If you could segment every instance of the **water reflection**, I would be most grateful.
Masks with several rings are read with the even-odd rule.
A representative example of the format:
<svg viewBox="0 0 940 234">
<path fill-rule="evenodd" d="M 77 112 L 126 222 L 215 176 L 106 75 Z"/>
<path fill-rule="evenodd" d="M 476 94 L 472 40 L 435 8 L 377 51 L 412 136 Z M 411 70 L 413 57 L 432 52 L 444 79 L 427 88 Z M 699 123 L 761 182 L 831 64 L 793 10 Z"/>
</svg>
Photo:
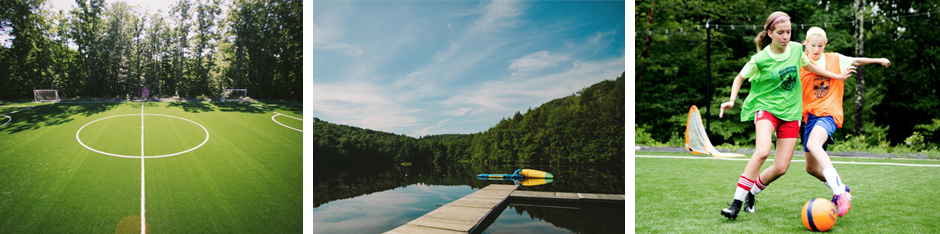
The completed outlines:
<svg viewBox="0 0 940 234">
<path fill-rule="evenodd" d="M 434 210 L 439 206 L 450 202 L 476 191 L 467 186 L 432 186 L 421 184 L 414 185 L 354 198 L 330 202 L 315 209 L 313 219 L 314 233 L 381 233 L 395 228 Z"/>
<path fill-rule="evenodd" d="M 518 190 L 624 194 L 624 167 L 526 165 L 522 167 L 515 165 L 485 165 L 465 163 L 403 166 L 399 165 L 377 165 L 333 166 L 314 168 L 314 233 L 380 233 L 394 228 L 417 218 L 443 205 L 491 184 L 516 184 L 512 181 L 478 180 L 475 175 L 492 172 L 513 171 L 519 168 L 529 168 L 554 173 L 554 181 L 536 186 L 522 186 Z M 535 209 L 511 204 L 485 232 L 492 233 L 511 230 L 520 225 L 532 227 L 532 230 L 541 230 L 540 226 L 552 226 L 556 232 L 575 232 L 584 233 L 584 226 L 571 224 L 590 222 L 588 217 L 570 209 L 552 210 L 558 208 Z M 613 223 L 606 226 L 623 230 L 623 214 L 621 208 L 619 219 L 612 217 Z M 547 230 L 539 233 L 553 233 Z M 518 216 L 526 216 L 517 221 Z"/>
</svg>

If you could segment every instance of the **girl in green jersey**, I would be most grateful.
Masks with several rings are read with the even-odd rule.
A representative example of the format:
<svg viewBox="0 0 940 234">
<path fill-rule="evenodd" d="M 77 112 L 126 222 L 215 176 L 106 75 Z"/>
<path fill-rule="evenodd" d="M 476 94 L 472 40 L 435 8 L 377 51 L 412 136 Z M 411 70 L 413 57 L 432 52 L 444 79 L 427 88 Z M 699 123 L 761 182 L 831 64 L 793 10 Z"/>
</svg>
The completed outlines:
<svg viewBox="0 0 940 234">
<path fill-rule="evenodd" d="M 791 19 L 785 12 L 773 12 L 767 19 L 763 29 L 755 39 L 759 52 L 755 54 L 736 77 L 732 86 L 730 101 L 721 104 L 719 116 L 723 118 L 723 112 L 733 107 L 740 87 L 746 77 L 751 83 L 751 89 L 743 104 L 741 115 L 741 121 L 754 121 L 756 132 L 756 148 L 739 179 L 732 204 L 727 208 L 721 210 L 722 215 L 735 220 L 743 204 L 745 212 L 754 212 L 755 195 L 786 172 L 789 166 L 799 133 L 799 122 L 802 118 L 802 92 L 799 72 L 799 68 L 830 78 L 844 80 L 854 73 L 855 67 L 850 67 L 840 74 L 835 74 L 811 63 L 808 58 L 802 51 L 802 46 L 796 42 L 790 42 L 791 32 Z M 758 175 L 761 166 L 767 158 L 771 149 L 771 139 L 775 132 L 777 137 L 776 153 L 773 164 Z"/>
</svg>

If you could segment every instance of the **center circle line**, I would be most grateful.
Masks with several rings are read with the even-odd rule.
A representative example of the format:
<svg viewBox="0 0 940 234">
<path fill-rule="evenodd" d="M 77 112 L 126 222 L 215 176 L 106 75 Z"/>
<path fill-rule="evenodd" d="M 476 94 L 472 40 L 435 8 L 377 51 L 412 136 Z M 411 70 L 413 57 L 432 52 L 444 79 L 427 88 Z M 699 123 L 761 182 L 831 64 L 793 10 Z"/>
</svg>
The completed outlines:
<svg viewBox="0 0 940 234">
<path fill-rule="evenodd" d="M 76 138 L 79 143 L 84 147 L 90 150 L 98 153 L 107 155 L 111 156 L 129 158 L 155 158 L 175 156 L 181 154 L 186 153 L 201 147 L 208 141 L 210 137 L 207 129 L 202 125 L 194 121 L 187 119 L 175 116 L 158 114 L 124 114 L 122 115 L 117 115 L 101 118 L 90 122 L 82 126 L 76 133 Z M 116 117 L 129 116 L 135 116 L 138 115 L 144 115 L 161 116 L 175 118 L 187 121 L 195 124 L 200 127 L 204 130 L 206 134 L 206 138 L 202 143 L 197 146 L 187 150 L 171 154 L 160 155 L 154 156 L 132 156 L 115 154 L 101 151 L 90 147 L 84 144 L 79 137 L 79 135 L 83 128 L 93 123 L 98 121 Z"/>
</svg>

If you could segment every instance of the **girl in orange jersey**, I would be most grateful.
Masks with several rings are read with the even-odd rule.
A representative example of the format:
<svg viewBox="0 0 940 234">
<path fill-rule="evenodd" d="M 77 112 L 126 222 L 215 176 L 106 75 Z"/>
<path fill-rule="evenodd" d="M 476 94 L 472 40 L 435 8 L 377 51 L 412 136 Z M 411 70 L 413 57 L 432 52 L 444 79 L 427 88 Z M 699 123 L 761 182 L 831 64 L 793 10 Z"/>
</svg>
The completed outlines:
<svg viewBox="0 0 940 234">
<path fill-rule="evenodd" d="M 803 142 L 806 159 L 806 171 L 820 180 L 832 189 L 833 195 L 832 202 L 838 206 L 838 217 L 844 216 L 851 207 L 852 197 L 847 186 L 843 184 L 839 175 L 834 168 L 828 155 L 825 150 L 832 141 L 832 135 L 836 129 L 842 127 L 843 117 L 843 93 L 844 79 L 832 79 L 801 69 L 800 73 L 803 90 L 803 119 L 805 123 L 803 134 Z M 815 65 L 824 67 L 828 71 L 836 73 L 848 67 L 877 63 L 885 67 L 890 66 L 890 60 L 883 58 L 857 58 L 849 57 L 836 53 L 824 53 L 827 40 L 825 31 L 817 27 L 812 27 L 807 31 L 806 38 L 803 44 L 806 48 L 805 52 Z"/>
<path fill-rule="evenodd" d="M 731 91 L 730 101 L 721 104 L 719 116 L 722 117 L 724 111 L 733 107 L 739 90 L 745 78 L 752 83 L 750 91 L 742 106 L 741 121 L 754 121 L 756 131 L 755 150 L 738 181 L 734 199 L 728 208 L 721 209 L 721 215 L 735 220 L 742 207 L 747 212 L 754 212 L 755 195 L 786 172 L 789 166 L 799 133 L 799 122 L 802 110 L 802 89 L 800 84 L 799 69 L 802 68 L 835 79 L 846 79 L 854 70 L 854 66 L 838 75 L 811 63 L 799 43 L 790 42 L 791 30 L 790 16 L 783 12 L 774 12 L 766 20 L 763 29 L 755 39 L 759 53 L 754 54 L 734 80 Z M 777 149 L 773 164 L 761 173 L 760 168 L 769 155 L 773 134 L 777 135 Z"/>
</svg>

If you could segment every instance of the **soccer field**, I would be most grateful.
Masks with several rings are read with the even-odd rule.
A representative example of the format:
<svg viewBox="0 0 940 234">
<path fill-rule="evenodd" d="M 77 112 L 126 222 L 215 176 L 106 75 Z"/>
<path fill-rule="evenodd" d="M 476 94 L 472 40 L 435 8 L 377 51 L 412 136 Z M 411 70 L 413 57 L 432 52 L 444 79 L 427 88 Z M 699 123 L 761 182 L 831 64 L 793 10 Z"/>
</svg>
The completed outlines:
<svg viewBox="0 0 940 234">
<path fill-rule="evenodd" d="M 747 157 L 728 160 L 678 153 L 636 152 L 635 165 L 635 232 L 640 233 L 804 233 L 811 232 L 804 227 L 800 214 L 802 207 L 808 200 L 818 197 L 829 199 L 833 196 L 831 190 L 814 177 L 805 172 L 804 157 L 794 156 L 787 173 L 772 183 L 756 197 L 755 213 L 740 212 L 736 220 L 729 220 L 719 213 L 730 204 L 738 180 L 747 162 Z M 920 160 L 876 159 L 832 157 L 835 167 L 851 190 L 853 195 L 852 208 L 846 216 L 839 218 L 830 233 L 940 233 L 940 197 L 937 193 L 940 189 L 940 161 Z M 772 154 L 761 170 L 772 165 Z"/>
<path fill-rule="evenodd" d="M 12 114 L 8 124 L 0 128 L 0 233 L 141 233 L 141 215 L 149 233 L 300 233 L 302 229 L 303 162 L 302 108 L 238 103 L 180 102 L 128 102 L 124 103 L 70 103 L 44 104 Z M 25 108 L 0 107 L 2 114 Z M 7 121 L 7 117 L 0 117 L 0 125 Z"/>
</svg>

